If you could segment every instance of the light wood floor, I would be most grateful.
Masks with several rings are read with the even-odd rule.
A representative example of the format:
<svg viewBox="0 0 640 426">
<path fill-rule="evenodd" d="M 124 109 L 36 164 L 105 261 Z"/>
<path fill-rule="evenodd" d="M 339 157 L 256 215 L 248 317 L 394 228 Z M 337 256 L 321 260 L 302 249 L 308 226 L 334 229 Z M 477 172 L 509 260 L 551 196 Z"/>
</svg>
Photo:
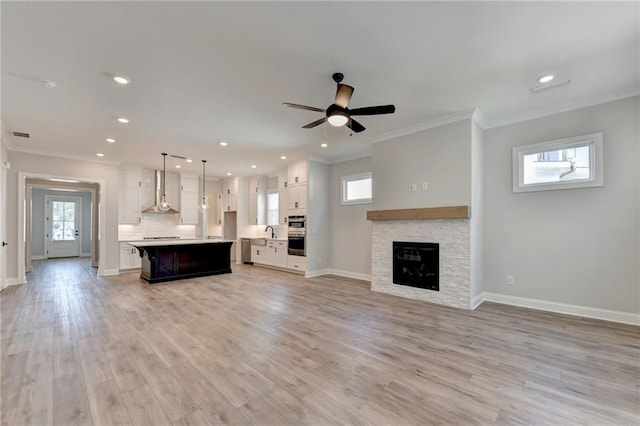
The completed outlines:
<svg viewBox="0 0 640 426">
<path fill-rule="evenodd" d="M 91 424 L 180 425 L 233 424 L 279 425 L 374 424 L 638 424 L 640 420 L 640 328 L 487 303 L 471 312 L 373 293 L 364 282 L 334 277 L 309 278 L 255 267 L 234 265 L 232 274 L 153 285 L 142 283 L 134 273 L 99 279 L 83 259 L 36 262 L 28 285 L 10 287 L 1 293 L 1 417 L 3 425 Z"/>
</svg>

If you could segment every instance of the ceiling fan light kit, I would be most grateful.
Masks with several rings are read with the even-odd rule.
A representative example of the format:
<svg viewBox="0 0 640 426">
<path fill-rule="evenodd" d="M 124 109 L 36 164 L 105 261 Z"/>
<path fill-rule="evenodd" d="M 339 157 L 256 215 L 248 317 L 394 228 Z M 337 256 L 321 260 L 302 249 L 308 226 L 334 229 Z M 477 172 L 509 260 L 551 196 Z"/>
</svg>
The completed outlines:
<svg viewBox="0 0 640 426">
<path fill-rule="evenodd" d="M 282 105 L 293 108 L 326 113 L 324 117 L 301 127 L 304 128 L 312 128 L 327 122 L 333 126 L 338 127 L 345 126 L 357 133 L 364 131 L 365 127 L 351 117 L 354 116 L 390 114 L 395 112 L 395 105 L 390 105 L 374 106 L 358 108 L 351 110 L 348 108 L 348 104 L 354 91 L 354 87 L 341 83 L 344 77 L 342 73 L 334 73 L 332 77 L 337 85 L 336 93 L 334 103 L 326 109 L 285 102 Z"/>
</svg>

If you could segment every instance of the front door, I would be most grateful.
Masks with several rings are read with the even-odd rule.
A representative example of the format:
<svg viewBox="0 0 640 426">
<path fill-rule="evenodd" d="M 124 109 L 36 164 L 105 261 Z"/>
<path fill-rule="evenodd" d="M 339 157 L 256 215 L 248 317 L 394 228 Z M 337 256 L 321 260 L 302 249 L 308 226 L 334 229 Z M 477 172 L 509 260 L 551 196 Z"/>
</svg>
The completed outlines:
<svg viewBox="0 0 640 426">
<path fill-rule="evenodd" d="M 46 258 L 71 257 L 78 257 L 80 253 L 80 224 L 81 198 L 62 196 L 58 197 L 54 196 L 46 196 L 46 203 L 47 212 L 46 217 L 46 230 L 45 234 L 46 254 Z"/>
</svg>

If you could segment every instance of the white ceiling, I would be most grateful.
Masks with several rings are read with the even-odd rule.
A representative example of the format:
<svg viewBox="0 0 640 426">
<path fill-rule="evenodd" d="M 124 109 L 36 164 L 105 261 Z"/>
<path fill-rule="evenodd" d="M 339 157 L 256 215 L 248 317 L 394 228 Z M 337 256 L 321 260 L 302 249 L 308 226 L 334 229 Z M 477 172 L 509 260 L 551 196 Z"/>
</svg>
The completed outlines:
<svg viewBox="0 0 640 426">
<path fill-rule="evenodd" d="M 207 175 L 221 176 L 228 171 L 239 175 L 273 174 L 284 165 L 279 155 L 287 155 L 290 160 L 313 155 L 331 162 L 368 152 L 371 142 L 445 117 L 478 109 L 493 123 L 572 105 L 583 105 L 639 93 L 639 2 L 583 2 L 404 2 L 87 2 L 1 2 L 2 35 L 2 123 L 7 130 L 31 133 L 31 139 L 13 138 L 9 148 L 156 168 L 162 166 L 162 151 L 195 159 L 181 170 L 199 174 L 202 159 L 207 159 Z M 356 87 L 349 108 L 395 103 L 396 114 L 358 118 L 368 130 L 350 137 L 348 129 L 326 127 L 327 148 L 322 148 L 324 125 L 309 130 L 300 128 L 323 114 L 281 107 L 283 101 L 325 108 L 333 102 L 335 87 L 331 74 L 342 71 L 345 83 Z M 570 85 L 533 95 L 529 91 L 537 77 L 552 71 L 559 80 L 570 79 Z M 119 87 L 105 76 L 109 73 L 123 73 L 133 81 L 128 87 Z M 58 84 L 50 90 L 37 82 L 43 78 Z M 127 126 L 115 122 L 118 115 L 132 120 Z M 107 136 L 118 139 L 116 144 L 106 144 Z M 230 143 L 225 149 L 217 145 L 222 139 Z M 179 162 L 171 158 L 168 169 Z M 101 160 L 94 153 L 106 153 Z"/>
</svg>

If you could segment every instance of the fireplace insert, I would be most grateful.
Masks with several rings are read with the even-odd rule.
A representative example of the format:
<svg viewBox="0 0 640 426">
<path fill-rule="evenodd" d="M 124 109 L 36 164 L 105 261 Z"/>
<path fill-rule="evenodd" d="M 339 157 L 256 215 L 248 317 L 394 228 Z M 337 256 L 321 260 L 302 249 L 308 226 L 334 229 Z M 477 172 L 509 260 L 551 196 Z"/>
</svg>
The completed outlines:
<svg viewBox="0 0 640 426">
<path fill-rule="evenodd" d="M 409 242 L 397 242 L 393 241 L 393 283 L 403 285 L 436 291 L 439 291 L 439 244 L 435 243 Z"/>
</svg>

